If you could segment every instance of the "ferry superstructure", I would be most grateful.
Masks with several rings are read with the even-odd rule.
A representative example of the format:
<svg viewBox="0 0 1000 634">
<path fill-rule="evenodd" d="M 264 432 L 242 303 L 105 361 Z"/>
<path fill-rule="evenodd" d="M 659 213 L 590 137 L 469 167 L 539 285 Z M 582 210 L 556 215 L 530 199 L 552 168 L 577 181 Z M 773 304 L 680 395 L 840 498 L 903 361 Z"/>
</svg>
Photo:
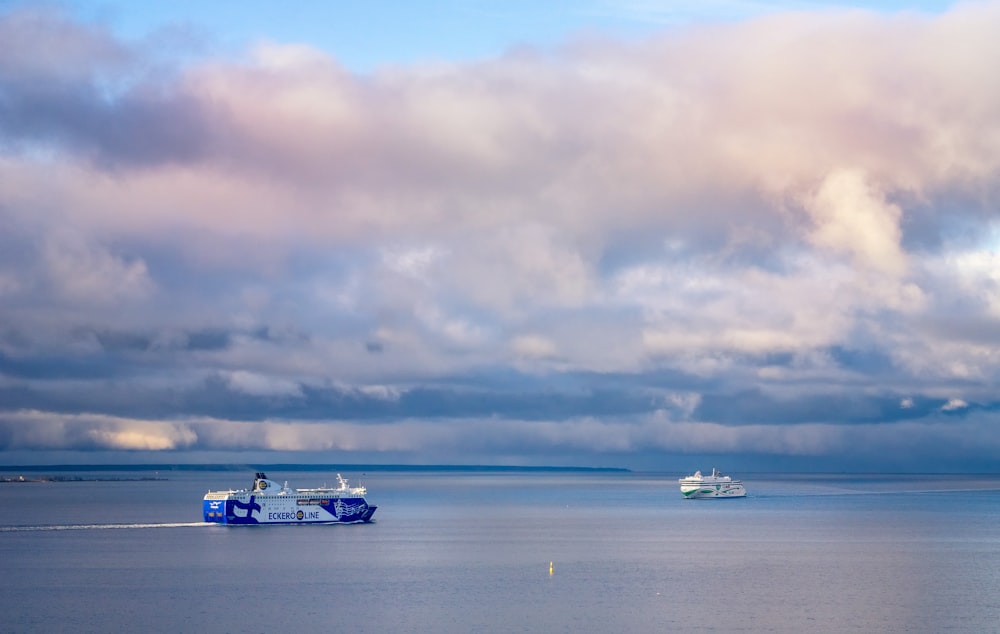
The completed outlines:
<svg viewBox="0 0 1000 634">
<path fill-rule="evenodd" d="M 703 476 L 700 471 L 696 471 L 694 475 L 679 479 L 680 489 L 683 496 L 690 499 L 705 498 L 737 498 L 746 496 L 746 490 L 741 480 L 734 480 L 713 468 L 711 476 Z"/>
<path fill-rule="evenodd" d="M 204 521 L 213 523 L 239 525 L 280 524 L 325 524 L 370 522 L 377 507 L 367 503 L 365 486 L 351 487 L 341 475 L 337 473 L 338 487 L 330 488 L 292 489 L 267 478 L 263 472 L 257 472 L 251 489 L 210 491 L 204 496 L 203 505 Z"/>
</svg>

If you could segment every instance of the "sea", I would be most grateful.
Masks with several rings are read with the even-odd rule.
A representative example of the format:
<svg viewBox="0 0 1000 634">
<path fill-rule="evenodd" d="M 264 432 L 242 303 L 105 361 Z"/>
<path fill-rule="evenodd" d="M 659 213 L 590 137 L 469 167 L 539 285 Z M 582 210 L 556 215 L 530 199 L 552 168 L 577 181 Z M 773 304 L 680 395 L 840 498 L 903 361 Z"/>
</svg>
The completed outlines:
<svg viewBox="0 0 1000 634">
<path fill-rule="evenodd" d="M 379 506 L 372 523 L 355 525 L 229 527 L 202 523 L 202 496 L 209 490 L 251 486 L 254 468 L 190 468 L 1 471 L 0 496 L 0 632 L 307 632 L 376 633 L 417 632 L 796 632 L 1000 632 L 1000 475 L 730 474 L 745 481 L 749 496 L 743 499 L 683 500 L 675 473 L 581 470 L 442 468 L 309 467 L 278 466 L 267 476 L 296 488 L 335 483 L 337 473 L 368 488 L 368 501 Z"/>
</svg>

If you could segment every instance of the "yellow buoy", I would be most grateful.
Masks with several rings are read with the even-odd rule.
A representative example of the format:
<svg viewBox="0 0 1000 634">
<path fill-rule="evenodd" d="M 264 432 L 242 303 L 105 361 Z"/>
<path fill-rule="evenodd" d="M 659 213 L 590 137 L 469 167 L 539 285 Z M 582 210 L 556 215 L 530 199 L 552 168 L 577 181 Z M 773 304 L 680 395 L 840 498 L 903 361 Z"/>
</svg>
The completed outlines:
<svg viewBox="0 0 1000 634">
<path fill-rule="evenodd" d="M 549 574 L 552 575 L 553 575 L 554 570 L 553 567 L 553 562 L 550 561 Z"/>
</svg>

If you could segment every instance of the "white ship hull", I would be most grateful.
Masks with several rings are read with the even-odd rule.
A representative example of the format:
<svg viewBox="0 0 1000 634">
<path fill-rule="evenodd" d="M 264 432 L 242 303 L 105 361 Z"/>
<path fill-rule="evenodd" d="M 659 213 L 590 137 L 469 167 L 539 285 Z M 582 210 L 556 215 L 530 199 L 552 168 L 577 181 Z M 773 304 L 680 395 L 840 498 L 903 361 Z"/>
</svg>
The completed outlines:
<svg viewBox="0 0 1000 634">
<path fill-rule="evenodd" d="M 685 498 L 691 498 L 746 497 L 746 491 L 742 484 L 735 484 L 731 483 L 726 485 L 720 484 L 699 484 L 681 485 L 681 491 Z"/>
</svg>

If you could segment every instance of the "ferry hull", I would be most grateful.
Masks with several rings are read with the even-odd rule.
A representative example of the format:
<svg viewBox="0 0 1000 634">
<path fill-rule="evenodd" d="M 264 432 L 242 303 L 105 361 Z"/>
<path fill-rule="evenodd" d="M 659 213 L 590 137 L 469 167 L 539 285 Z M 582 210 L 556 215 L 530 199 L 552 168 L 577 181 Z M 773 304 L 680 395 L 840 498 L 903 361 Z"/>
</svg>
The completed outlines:
<svg viewBox="0 0 1000 634">
<path fill-rule="evenodd" d="M 232 499 L 212 500 L 206 498 L 203 502 L 203 515 L 206 522 L 234 525 L 363 523 L 370 522 L 377 507 L 368 504 L 364 498 L 347 498 L 320 500 L 318 504 L 299 504 L 296 499 L 269 499 L 251 495 L 247 500 Z"/>
<path fill-rule="evenodd" d="M 746 496 L 746 490 L 742 485 L 702 484 L 697 485 L 681 486 L 681 492 L 684 497 L 690 499 L 717 498 L 734 498 Z"/>
</svg>

